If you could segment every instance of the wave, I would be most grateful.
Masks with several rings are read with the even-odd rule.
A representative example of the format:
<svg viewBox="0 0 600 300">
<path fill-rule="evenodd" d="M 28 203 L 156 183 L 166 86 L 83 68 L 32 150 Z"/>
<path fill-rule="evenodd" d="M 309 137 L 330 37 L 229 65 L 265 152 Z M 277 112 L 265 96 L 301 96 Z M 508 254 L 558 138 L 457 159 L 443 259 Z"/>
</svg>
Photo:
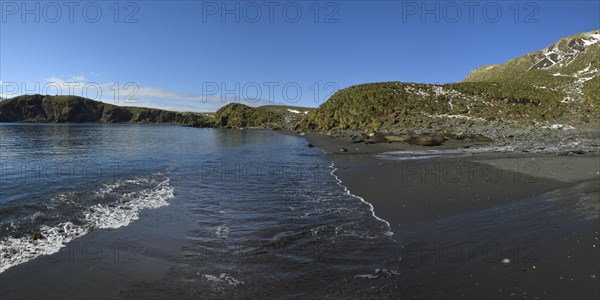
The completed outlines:
<svg viewBox="0 0 600 300">
<path fill-rule="evenodd" d="M 233 286 L 242 285 L 246 284 L 242 281 L 237 279 L 230 275 L 226 273 L 222 273 L 218 276 L 207 274 L 202 274 L 202 277 L 208 281 L 218 283 L 224 283 Z"/>
<path fill-rule="evenodd" d="M 413 160 L 439 158 L 456 158 L 472 156 L 476 154 L 495 153 L 501 153 L 505 154 L 520 153 L 551 154 L 557 154 L 566 153 L 574 151 L 581 151 L 588 152 L 599 151 L 597 146 L 586 147 L 587 144 L 594 144 L 586 140 L 586 142 L 573 142 L 564 144 L 556 145 L 517 143 L 506 145 L 499 145 L 483 146 L 455 149 L 432 149 L 413 151 L 415 150 L 395 151 L 388 151 L 374 156 L 377 158 L 391 160 Z"/>
<path fill-rule="evenodd" d="M 57 252 L 71 241 L 96 229 L 113 229 L 125 226 L 138 219 L 141 209 L 153 209 L 169 205 L 168 200 L 174 197 L 174 189 L 170 184 L 169 177 L 160 179 L 146 178 L 131 180 L 124 180 L 106 184 L 93 194 L 96 199 L 112 196 L 118 199 L 113 202 L 93 205 L 83 210 L 79 218 L 62 222 L 52 226 L 41 225 L 39 231 L 43 238 L 35 240 L 31 236 L 9 237 L 0 240 L 0 257 L 2 261 L 0 268 L 1 273 L 14 266 L 31 260 L 43 255 L 50 255 Z M 142 188 L 141 190 L 124 193 L 120 189 Z M 62 199 L 66 197 L 62 194 L 52 199 Z"/>
<path fill-rule="evenodd" d="M 334 177 L 337 182 L 337 185 L 344 189 L 344 191 L 346 194 L 358 199 L 362 202 L 368 205 L 370 208 L 371 213 L 374 218 L 379 221 L 385 223 L 385 224 L 387 228 L 387 232 L 384 234 L 391 237 L 393 234 L 392 230 L 391 232 L 391 227 L 389 222 L 379 217 L 375 214 L 374 208 L 372 204 L 368 202 L 363 198 L 359 196 L 355 195 L 350 192 L 349 188 L 342 184 L 342 180 L 335 174 L 336 169 L 334 163 L 332 162 L 330 166 L 332 170 L 330 174 Z"/>
<path fill-rule="evenodd" d="M 174 197 L 174 191 L 169 182 L 169 178 L 158 184 L 155 188 L 124 194 L 116 204 L 110 205 L 104 205 L 98 204 L 91 207 L 85 214 L 86 223 L 96 228 L 103 229 L 113 229 L 129 225 L 133 221 L 139 219 L 139 212 L 143 209 L 153 209 L 168 205 L 167 200 Z"/>
<path fill-rule="evenodd" d="M 413 160 L 437 158 L 452 158 L 469 157 L 479 153 L 514 153 L 516 148 L 509 146 L 499 146 L 497 147 L 483 147 L 473 148 L 451 149 L 437 150 L 439 149 L 433 149 L 414 151 L 406 150 L 408 151 L 389 151 L 375 156 L 376 158 L 390 160 Z"/>
</svg>

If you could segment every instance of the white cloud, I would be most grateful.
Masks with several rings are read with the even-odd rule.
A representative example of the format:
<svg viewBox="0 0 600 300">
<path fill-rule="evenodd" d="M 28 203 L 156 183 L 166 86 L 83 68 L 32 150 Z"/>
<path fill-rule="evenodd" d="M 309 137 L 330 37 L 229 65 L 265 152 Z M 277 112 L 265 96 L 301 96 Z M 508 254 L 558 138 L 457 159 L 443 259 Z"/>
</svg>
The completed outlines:
<svg viewBox="0 0 600 300">
<path fill-rule="evenodd" d="M 63 80 L 55 76 L 52 76 L 48 78 L 45 78 L 46 82 L 62 82 L 60 83 L 64 82 Z"/>
<path fill-rule="evenodd" d="M 257 106 L 271 104 L 268 100 L 248 101 L 217 96 L 211 96 L 199 94 L 185 93 L 162 89 L 157 87 L 141 86 L 135 83 L 129 83 L 107 82 L 102 83 L 90 81 L 85 82 L 85 77 L 81 76 L 74 76 L 66 80 L 56 76 L 52 76 L 46 79 L 46 86 L 50 86 L 48 90 L 57 91 L 53 86 L 59 86 L 63 88 L 60 94 L 66 95 L 70 93 L 95 100 L 121 105 L 134 106 L 143 106 L 153 104 L 154 107 L 171 110 L 184 111 L 214 111 L 227 104 L 233 102 L 240 102 L 250 106 Z M 181 102 L 188 102 L 183 106 Z M 177 105 L 168 103 L 177 102 Z"/>
<path fill-rule="evenodd" d="M 245 100 L 233 97 L 224 98 L 217 94 L 213 95 L 204 95 L 200 93 L 188 93 L 162 89 L 158 87 L 142 86 L 135 83 L 97 82 L 90 80 L 86 81 L 85 75 L 72 76 L 66 80 L 58 76 L 52 76 L 45 78 L 45 82 L 35 83 L 19 83 L 9 82 L 11 90 L 16 86 L 19 91 L 10 95 L 4 95 L 5 89 L 0 90 L 0 97 L 9 98 L 19 95 L 36 93 L 43 94 L 74 95 L 118 105 L 131 106 L 144 106 L 179 111 L 188 111 L 201 112 L 214 111 L 231 102 L 239 102 L 251 106 L 256 106 L 276 104 L 267 100 Z"/>
<path fill-rule="evenodd" d="M 82 82 L 86 80 L 86 78 L 84 76 L 80 75 L 76 76 L 72 76 L 68 81 L 77 82 Z"/>
</svg>

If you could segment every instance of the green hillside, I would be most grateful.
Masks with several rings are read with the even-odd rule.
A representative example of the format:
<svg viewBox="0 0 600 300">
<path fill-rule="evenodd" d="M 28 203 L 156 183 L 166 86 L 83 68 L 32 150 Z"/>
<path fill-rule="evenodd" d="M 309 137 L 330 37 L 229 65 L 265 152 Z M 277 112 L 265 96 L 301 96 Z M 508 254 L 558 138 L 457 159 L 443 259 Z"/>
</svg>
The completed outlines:
<svg viewBox="0 0 600 300">
<path fill-rule="evenodd" d="M 308 108 L 292 106 L 269 105 L 257 107 L 251 107 L 238 103 L 231 103 L 218 110 L 214 115 L 214 127 L 234 128 L 253 127 L 262 127 L 276 129 L 291 129 L 309 112 L 314 109 Z"/>
<path fill-rule="evenodd" d="M 291 106 L 269 105 L 258 107 L 250 107 L 242 104 L 232 103 L 221 108 L 215 113 L 187 113 L 168 111 L 158 109 L 138 107 L 122 107 L 75 96 L 58 96 L 26 95 L 0 101 L 0 122 L 52 122 L 93 123 L 97 122 L 106 123 L 168 123 L 199 127 L 214 127 L 233 128 L 256 127 L 278 129 L 291 129 L 313 108 L 307 108 Z"/>
<path fill-rule="evenodd" d="M 596 30 L 567 37 L 562 39 L 540 51 L 533 52 L 499 65 L 484 66 L 473 71 L 465 78 L 464 82 L 501 82 L 509 84 L 518 83 L 525 83 L 545 89 L 556 90 L 565 92 L 565 102 L 577 102 L 573 105 L 584 104 L 592 110 L 597 110 L 600 105 L 600 58 L 600 31 Z"/>
<path fill-rule="evenodd" d="M 149 108 L 135 107 L 122 107 L 75 96 L 54 96 L 32 95 L 24 95 L 0 101 L 0 122 L 54 122 L 91 123 L 95 122 L 112 123 L 169 123 L 200 127 L 211 125 L 211 117 L 205 114 L 175 112 Z"/>
<path fill-rule="evenodd" d="M 455 124 L 494 121 L 517 125 L 521 124 L 584 123 L 598 119 L 600 112 L 600 71 L 600 31 L 594 31 L 565 38 L 543 50 L 528 54 L 503 64 L 482 67 L 470 73 L 464 82 L 440 85 L 393 82 L 372 83 L 352 86 L 337 92 L 328 101 L 306 116 L 297 126 L 296 130 L 345 130 L 349 129 L 390 131 L 411 128 L 438 128 Z"/>
</svg>

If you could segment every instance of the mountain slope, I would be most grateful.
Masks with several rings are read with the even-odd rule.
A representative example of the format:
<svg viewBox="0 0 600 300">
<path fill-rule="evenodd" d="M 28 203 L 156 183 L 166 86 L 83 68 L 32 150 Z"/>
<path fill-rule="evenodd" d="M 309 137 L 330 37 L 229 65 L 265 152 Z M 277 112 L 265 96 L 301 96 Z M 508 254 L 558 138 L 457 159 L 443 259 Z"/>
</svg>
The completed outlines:
<svg viewBox="0 0 600 300">
<path fill-rule="evenodd" d="M 533 52 L 509 61 L 501 65 L 484 66 L 473 71 L 465 78 L 463 82 L 502 82 L 506 83 L 525 82 L 541 88 L 564 91 L 566 94 L 563 101 L 568 102 L 579 102 L 597 108 L 600 104 L 600 31 L 596 30 L 590 32 L 582 33 L 563 38 L 551 45 L 539 51 Z"/>
<path fill-rule="evenodd" d="M 117 106 L 76 96 L 59 96 L 26 95 L 0 101 L 0 122 L 71 122 L 78 123 L 87 122 L 124 123 L 172 123 L 198 127 L 211 125 L 211 120 L 207 115 L 194 113 L 182 113 L 149 108 Z"/>
<path fill-rule="evenodd" d="M 539 89 L 525 85 L 510 85 L 498 83 L 465 83 L 438 85 L 392 82 L 384 82 L 353 86 L 339 91 L 326 102 L 299 123 L 297 130 L 344 130 L 349 129 L 390 131 L 407 128 L 430 128 L 477 122 L 500 121 L 508 123 L 538 122 L 547 122 L 559 118 L 565 111 L 566 107 L 561 101 L 563 93 Z"/>
<path fill-rule="evenodd" d="M 338 91 L 325 103 L 302 120 L 296 129 L 324 131 L 353 129 L 390 131 L 409 129 L 437 129 L 458 124 L 471 124 L 495 121 L 510 125 L 537 124 L 542 126 L 557 123 L 585 123 L 598 118 L 600 111 L 600 50 L 600 31 L 594 31 L 565 38 L 543 50 L 528 54 L 501 65 L 485 66 L 471 72 L 463 82 L 442 85 L 388 82 L 357 85 Z"/>
</svg>

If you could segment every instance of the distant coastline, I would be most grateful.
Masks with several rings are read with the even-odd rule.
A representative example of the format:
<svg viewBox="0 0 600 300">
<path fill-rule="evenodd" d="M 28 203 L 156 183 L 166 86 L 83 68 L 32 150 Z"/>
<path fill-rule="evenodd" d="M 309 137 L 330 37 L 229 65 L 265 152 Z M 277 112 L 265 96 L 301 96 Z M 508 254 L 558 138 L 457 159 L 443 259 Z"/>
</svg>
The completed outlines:
<svg viewBox="0 0 600 300">
<path fill-rule="evenodd" d="M 338 91 L 317 108 L 277 105 L 252 107 L 239 103 L 229 103 L 213 113 L 176 112 L 150 108 L 118 106 L 75 96 L 25 95 L 0 101 L 0 122 L 115 123 L 167 123 L 195 127 L 222 128 L 256 128 L 288 131 L 299 134 L 318 133 L 348 142 L 348 146 L 338 148 L 340 152 L 359 152 L 375 143 L 391 150 L 416 145 L 418 149 L 469 148 L 483 146 L 509 152 L 569 154 L 598 153 L 600 147 L 597 141 L 600 116 L 600 67 L 596 58 L 600 55 L 600 31 L 596 30 L 565 37 L 543 49 L 518 57 L 503 64 L 481 67 L 471 72 L 462 82 L 449 84 L 425 84 L 394 82 L 383 82 L 354 85 Z"/>
</svg>

